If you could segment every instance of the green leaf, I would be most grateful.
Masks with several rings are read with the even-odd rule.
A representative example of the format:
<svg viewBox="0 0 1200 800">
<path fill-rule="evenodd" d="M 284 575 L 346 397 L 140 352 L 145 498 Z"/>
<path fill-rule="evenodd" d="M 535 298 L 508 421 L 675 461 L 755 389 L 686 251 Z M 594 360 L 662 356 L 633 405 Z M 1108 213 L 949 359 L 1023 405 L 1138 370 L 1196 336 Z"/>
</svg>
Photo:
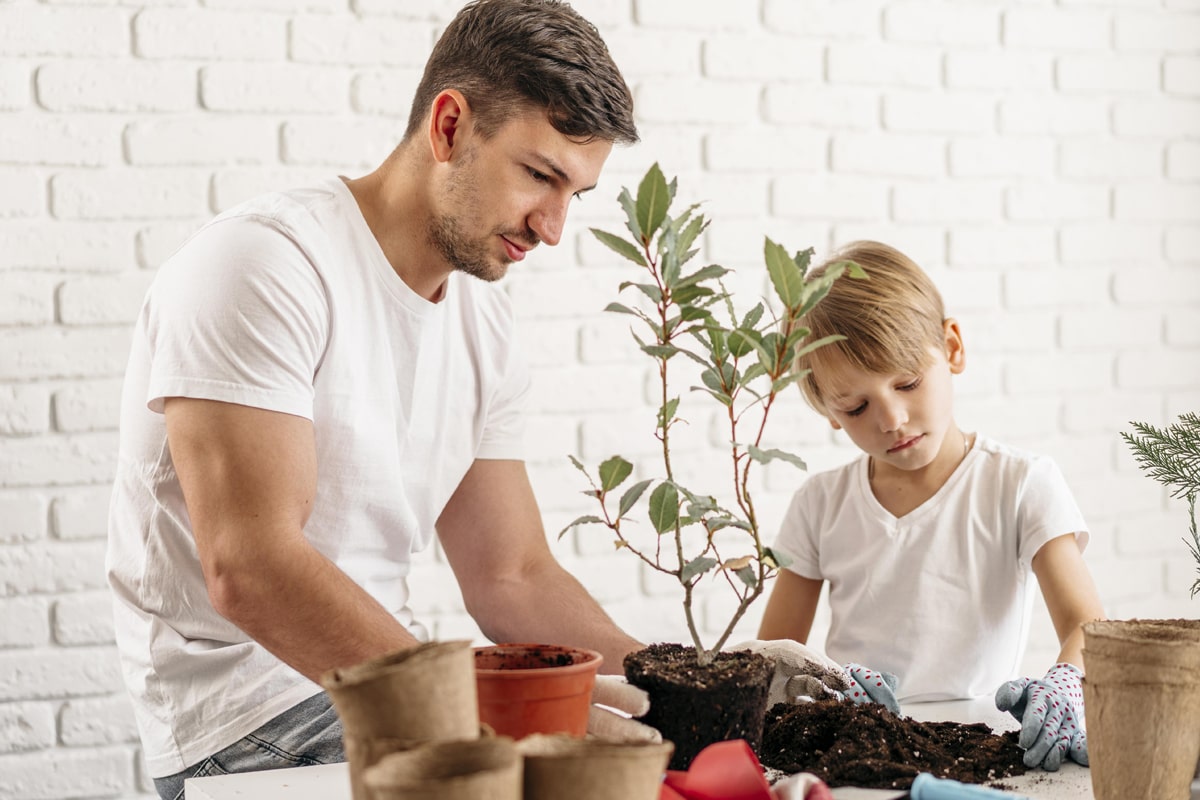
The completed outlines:
<svg viewBox="0 0 1200 800">
<path fill-rule="evenodd" d="M 833 334 L 808 343 L 794 354 L 794 358 L 798 358 L 826 345 L 843 340 L 847 337 L 837 334 Z"/>
<path fill-rule="evenodd" d="M 768 547 L 763 549 L 763 562 L 769 567 L 775 569 L 782 569 L 792 564 L 794 560 L 786 552 Z"/>
<path fill-rule="evenodd" d="M 701 215 L 691 219 L 686 226 L 679 233 L 676 247 L 681 251 L 686 251 L 687 255 L 681 258 L 681 264 L 687 262 L 694 255 L 696 251 L 690 249 L 692 244 L 703 230 L 707 228 L 709 222 Z"/>
<path fill-rule="evenodd" d="M 673 192 L 669 186 L 658 164 L 654 163 L 639 185 L 636 204 L 636 218 L 642 241 L 648 244 L 665 220 Z"/>
<path fill-rule="evenodd" d="M 732 527 L 747 531 L 752 532 L 751 526 L 746 522 L 730 516 L 724 516 L 711 518 L 706 522 L 706 527 L 710 533 L 714 533 L 719 530 Z"/>
<path fill-rule="evenodd" d="M 718 565 L 718 563 L 715 559 L 703 556 L 694 559 L 686 564 L 682 569 L 680 573 L 679 580 L 684 583 L 688 583 L 693 579 L 706 573 Z"/>
<path fill-rule="evenodd" d="M 792 259 L 799 269 L 802 277 L 805 276 L 810 265 L 812 256 L 814 255 L 814 249 L 811 247 L 803 251 L 798 251 Z"/>
<path fill-rule="evenodd" d="M 780 393 L 789 386 L 800 381 L 805 376 L 795 373 L 789 373 L 774 381 L 771 387 L 771 392 Z"/>
<path fill-rule="evenodd" d="M 604 492 L 608 492 L 620 485 L 632 473 L 633 465 L 620 456 L 613 456 L 599 465 L 600 488 Z"/>
<path fill-rule="evenodd" d="M 704 371 L 701 375 L 701 380 L 710 391 L 725 394 L 725 387 L 723 386 L 721 377 L 715 369 L 710 368 Z"/>
<path fill-rule="evenodd" d="M 785 307 L 791 309 L 799 305 L 804 287 L 804 275 L 799 267 L 782 246 L 767 238 L 763 249 L 769 276 L 778 297 Z"/>
<path fill-rule="evenodd" d="M 753 589 L 757 586 L 758 582 L 756 571 L 751 566 L 747 566 L 740 569 L 735 570 L 735 574 L 744 584 Z"/>
<path fill-rule="evenodd" d="M 592 515 L 588 515 L 578 517 L 562 529 L 558 534 L 557 538 L 561 539 L 569 530 L 578 525 L 587 524 L 607 524 L 605 520 L 599 517 Z"/>
<path fill-rule="evenodd" d="M 644 314 L 620 303 L 611 302 L 605 307 L 604 311 L 609 312 L 627 314 L 637 316 L 644 316 Z"/>
<path fill-rule="evenodd" d="M 597 239 L 619 255 L 643 267 L 649 267 L 643 255 L 635 245 L 629 241 L 597 228 L 589 229 Z"/>
<path fill-rule="evenodd" d="M 755 340 L 762 339 L 756 331 L 748 330 L 738 328 L 733 330 L 729 334 L 728 341 L 730 353 L 734 356 L 740 358 L 755 350 Z"/>
<path fill-rule="evenodd" d="M 759 363 L 754 363 L 749 366 L 742 375 L 741 382 L 743 386 L 747 386 L 754 380 L 767 374 L 766 369 Z"/>
<path fill-rule="evenodd" d="M 623 517 L 630 511 L 640 498 L 645 491 L 654 481 L 650 479 L 640 481 L 627 489 L 620 499 L 618 517 Z"/>
<path fill-rule="evenodd" d="M 681 278 L 677 283 L 677 287 L 692 286 L 707 280 L 721 277 L 731 271 L 717 264 L 711 264 L 705 266 L 694 272 Z"/>
<path fill-rule="evenodd" d="M 619 284 L 618 291 L 623 291 L 630 287 L 635 287 L 656 304 L 660 303 L 663 298 L 662 292 L 657 285 L 630 281 L 626 281 Z"/>
<path fill-rule="evenodd" d="M 658 485 L 652 493 L 649 502 L 649 516 L 653 526 L 660 535 L 674 528 L 679 516 L 679 508 L 678 493 L 675 486 L 667 480 Z"/>
<path fill-rule="evenodd" d="M 808 469 L 805 463 L 800 457 L 779 449 L 761 449 L 752 444 L 747 446 L 747 451 L 754 460 L 764 464 L 776 459 L 785 461 L 803 470 Z"/>
<path fill-rule="evenodd" d="M 635 241 L 640 242 L 644 240 L 643 234 L 638 222 L 636 204 L 629 192 L 628 188 L 623 188 L 618 197 L 618 201 L 624 210 L 626 215 L 626 226 L 632 235 Z"/>
<path fill-rule="evenodd" d="M 691 389 L 695 391 L 702 391 L 709 394 L 719 402 L 728 407 L 733 406 L 733 401 L 730 396 L 721 392 L 714 391 L 704 387 L 696 386 L 692 386 Z"/>
<path fill-rule="evenodd" d="M 746 314 L 741 323 L 738 327 L 748 330 L 755 330 L 764 313 L 764 305 L 760 302 Z"/>
<path fill-rule="evenodd" d="M 585 466 L 573 455 L 568 455 L 570 462 L 581 472 L 588 478 L 589 483 L 592 483 L 592 479 Z"/>
<path fill-rule="evenodd" d="M 672 345 L 642 345 L 641 350 L 655 358 L 659 358 L 668 359 L 680 352 L 679 348 Z"/>
<path fill-rule="evenodd" d="M 665 406 L 659 409 L 658 416 L 658 423 L 657 427 L 660 429 L 665 428 L 670 421 L 675 417 L 681 400 L 677 397 L 668 401 Z"/>
</svg>

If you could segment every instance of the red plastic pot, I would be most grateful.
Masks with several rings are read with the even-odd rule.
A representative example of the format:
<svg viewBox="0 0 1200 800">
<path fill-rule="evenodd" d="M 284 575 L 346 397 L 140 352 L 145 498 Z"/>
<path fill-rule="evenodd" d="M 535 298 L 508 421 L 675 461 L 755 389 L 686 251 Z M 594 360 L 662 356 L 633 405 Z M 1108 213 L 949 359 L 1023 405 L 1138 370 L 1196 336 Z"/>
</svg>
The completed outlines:
<svg viewBox="0 0 1200 800">
<path fill-rule="evenodd" d="M 480 719 L 498 734 L 519 739 L 533 733 L 564 733 L 579 737 L 585 736 L 595 677 L 603 659 L 600 653 L 591 650 L 561 646 L 520 643 L 475 648 L 475 667 Z"/>
</svg>

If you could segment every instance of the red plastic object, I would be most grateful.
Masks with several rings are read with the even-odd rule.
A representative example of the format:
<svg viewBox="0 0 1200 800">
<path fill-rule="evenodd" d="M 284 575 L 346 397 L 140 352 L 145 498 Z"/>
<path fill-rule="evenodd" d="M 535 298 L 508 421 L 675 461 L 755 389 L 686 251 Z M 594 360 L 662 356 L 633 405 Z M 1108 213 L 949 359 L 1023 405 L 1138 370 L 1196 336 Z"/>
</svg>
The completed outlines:
<svg viewBox="0 0 1200 800">
<path fill-rule="evenodd" d="M 704 748 L 693 760 L 687 771 L 667 770 L 659 800 L 767 800 L 771 800 L 772 794 L 759 762 L 746 740 L 737 739 L 715 743 Z"/>
<path fill-rule="evenodd" d="M 533 733 L 564 733 L 579 737 L 585 736 L 595 677 L 604 658 L 597 651 L 553 645 L 518 643 L 475 648 L 475 668 L 480 720 L 499 734 L 519 739 Z"/>
</svg>

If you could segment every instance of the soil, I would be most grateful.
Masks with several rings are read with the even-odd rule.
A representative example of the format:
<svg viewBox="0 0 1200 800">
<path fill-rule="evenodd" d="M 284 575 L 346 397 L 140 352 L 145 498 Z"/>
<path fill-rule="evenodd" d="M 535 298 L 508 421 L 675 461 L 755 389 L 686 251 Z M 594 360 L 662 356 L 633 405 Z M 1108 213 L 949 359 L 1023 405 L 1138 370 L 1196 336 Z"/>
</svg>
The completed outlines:
<svg viewBox="0 0 1200 800">
<path fill-rule="evenodd" d="M 924 772 L 966 783 L 992 783 L 1026 772 L 1015 731 L 997 735 L 984 723 L 922 722 L 894 714 L 879 704 L 857 704 L 850 701 L 826 700 L 809 703 L 776 705 L 766 714 L 763 743 L 757 750 L 762 764 L 787 773 L 812 772 L 832 787 L 849 785 L 866 788 L 908 789 L 917 773 Z"/>
<path fill-rule="evenodd" d="M 774 665 L 768 658 L 746 651 L 717 653 L 713 662 L 702 667 L 697 662 L 695 648 L 674 644 L 655 644 L 626 656 L 623 666 L 627 680 L 650 694 L 650 711 L 639 720 L 657 729 L 676 746 L 669 767 L 678 770 L 686 769 L 696 755 L 709 744 L 730 739 L 745 739 L 756 752 L 762 741 L 767 696 Z"/>
</svg>

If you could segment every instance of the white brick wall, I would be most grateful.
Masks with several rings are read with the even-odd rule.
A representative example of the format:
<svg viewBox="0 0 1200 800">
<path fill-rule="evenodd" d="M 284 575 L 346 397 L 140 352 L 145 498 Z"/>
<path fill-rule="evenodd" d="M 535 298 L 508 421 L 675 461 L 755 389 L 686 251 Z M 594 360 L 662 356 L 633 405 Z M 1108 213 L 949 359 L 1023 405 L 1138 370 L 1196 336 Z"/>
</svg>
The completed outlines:
<svg viewBox="0 0 1200 800">
<path fill-rule="evenodd" d="M 746 292 L 760 289 L 762 236 L 822 252 L 851 237 L 879 237 L 907 249 L 935 273 L 964 329 L 972 358 L 959 386 L 962 423 L 1057 457 L 1094 530 L 1088 558 L 1112 615 L 1197 615 L 1187 595 L 1195 571 L 1183 543 L 1184 509 L 1138 472 L 1116 435 L 1132 418 L 1163 423 L 1200 404 L 1200 7 L 1192 0 L 981 0 L 972 4 L 913 0 L 581 0 L 575 5 L 601 27 L 635 91 L 644 143 L 615 152 L 598 191 L 578 206 L 562 247 L 533 255 L 509 279 L 538 383 L 531 417 L 530 470 L 551 535 L 588 507 L 567 452 L 595 460 L 620 450 L 644 465 L 652 464 L 650 370 L 626 340 L 626 325 L 600 312 L 625 274 L 585 228 L 619 225 L 614 195 L 656 160 L 680 179 L 682 200 L 706 200 L 714 221 L 704 240 L 705 256 L 741 270 L 732 280 Z M 336 173 L 362 174 L 397 142 L 427 50 L 460 0 L 117 0 L 9 0 L 0 4 L 0 798 L 146 797 L 151 791 L 116 663 L 102 563 L 108 486 L 113 471 L 120 380 L 140 296 L 158 264 L 206 217 L 261 191 Z M 553 547 L 620 622 L 645 639 L 684 639 L 674 591 L 592 530 L 572 531 Z M 477 636 L 443 558 L 431 551 L 413 576 L 414 605 L 439 636 Z M 780 411 L 775 436 L 819 469 L 840 463 L 854 451 L 792 397 Z M 772 529 L 801 475 L 772 467 L 763 477 L 759 508 Z M 701 478 L 716 475 L 709 410 L 697 409 L 686 471 Z M 1026 664 L 1040 669 L 1055 652 L 1053 628 L 1040 609 Z M 728 599 L 712 594 L 700 599 L 705 624 L 714 627 Z M 741 627 L 752 634 L 761 607 Z"/>
</svg>

